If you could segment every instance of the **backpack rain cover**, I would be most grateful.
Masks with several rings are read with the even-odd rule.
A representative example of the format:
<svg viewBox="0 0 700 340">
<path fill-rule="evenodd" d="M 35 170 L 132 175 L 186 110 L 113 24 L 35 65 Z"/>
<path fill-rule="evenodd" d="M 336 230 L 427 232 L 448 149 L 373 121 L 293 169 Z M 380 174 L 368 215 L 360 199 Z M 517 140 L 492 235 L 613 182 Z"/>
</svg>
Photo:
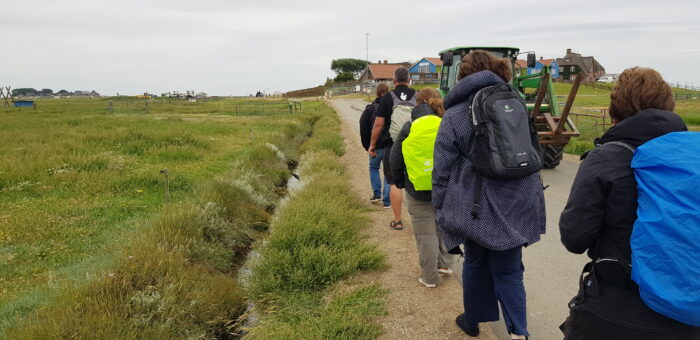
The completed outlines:
<svg viewBox="0 0 700 340">
<path fill-rule="evenodd" d="M 640 296 L 647 306 L 659 313 L 688 325 L 700 326 L 700 132 L 673 132 L 648 142 L 639 147 L 633 158 L 631 166 L 634 170 L 638 188 L 638 204 L 637 217 L 631 237 L 632 257 L 632 279 L 640 286 Z"/>
</svg>

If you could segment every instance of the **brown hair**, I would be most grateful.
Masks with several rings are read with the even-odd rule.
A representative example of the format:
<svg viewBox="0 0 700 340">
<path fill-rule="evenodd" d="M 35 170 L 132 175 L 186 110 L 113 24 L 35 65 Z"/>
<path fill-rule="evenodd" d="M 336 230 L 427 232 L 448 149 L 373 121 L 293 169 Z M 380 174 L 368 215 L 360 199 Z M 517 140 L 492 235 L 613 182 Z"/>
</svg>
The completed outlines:
<svg viewBox="0 0 700 340">
<path fill-rule="evenodd" d="M 675 104 L 671 88 L 657 71 L 649 68 L 634 67 L 625 70 L 620 75 L 618 80 L 610 95 L 611 100 L 609 109 L 609 113 L 612 119 L 619 122 L 634 115 L 638 112 L 650 108 L 671 111 L 675 108 Z"/>
<path fill-rule="evenodd" d="M 376 89 L 376 93 L 377 97 L 380 97 L 385 94 L 389 92 L 389 88 L 387 84 L 383 83 L 381 83 L 377 85 Z"/>
<path fill-rule="evenodd" d="M 430 88 L 425 88 L 416 93 L 416 100 L 417 104 L 424 103 L 428 104 L 431 108 L 438 116 L 442 117 L 444 114 L 444 110 L 443 101 L 436 89 Z"/>
<path fill-rule="evenodd" d="M 512 69 L 510 60 L 506 58 L 499 58 L 484 50 L 475 50 L 463 57 L 460 66 L 458 77 L 460 80 L 465 77 L 481 71 L 488 70 L 494 73 L 500 77 L 505 81 L 510 81 L 512 77 Z"/>
</svg>

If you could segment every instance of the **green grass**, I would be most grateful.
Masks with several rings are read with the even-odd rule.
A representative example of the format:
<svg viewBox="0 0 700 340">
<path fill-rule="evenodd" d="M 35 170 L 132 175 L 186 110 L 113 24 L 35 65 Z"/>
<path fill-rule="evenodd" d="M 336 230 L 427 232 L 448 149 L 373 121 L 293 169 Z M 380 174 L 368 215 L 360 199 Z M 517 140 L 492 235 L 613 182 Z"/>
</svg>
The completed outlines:
<svg viewBox="0 0 700 340">
<path fill-rule="evenodd" d="M 256 339 L 373 339 L 382 333 L 380 326 L 373 321 L 374 316 L 386 313 L 382 300 L 383 291 L 375 286 L 357 287 L 348 292 L 339 292 L 337 284 L 355 273 L 380 269 L 384 267 L 384 255 L 374 246 L 367 243 L 359 231 L 369 223 L 364 215 L 366 209 L 349 185 L 347 172 L 338 158 L 339 152 L 338 146 L 342 146 L 337 117 L 324 116 L 316 125 L 313 137 L 303 145 L 306 152 L 301 162 L 300 175 L 303 185 L 302 189 L 293 193 L 290 199 L 283 207 L 271 228 L 271 233 L 266 243 L 260 247 L 260 259 L 254 263 L 251 281 L 251 292 L 258 304 L 257 309 L 263 312 L 260 324 L 252 329 L 249 338 Z"/>
<path fill-rule="evenodd" d="M 567 153 L 580 155 L 586 151 L 591 150 L 594 146 L 593 140 L 602 135 L 609 126 L 595 125 L 596 122 L 601 123 L 600 119 L 597 120 L 589 117 L 582 117 L 578 119 L 577 127 L 581 133 L 580 137 L 572 139 L 565 149 Z M 585 86 L 581 86 L 574 102 L 574 106 L 582 107 L 596 110 L 609 107 L 610 101 L 610 91 L 599 89 L 595 89 Z M 689 127 L 690 130 L 697 130 L 700 125 L 700 100 L 678 100 L 676 104 L 675 112 L 680 116 Z M 554 83 L 555 92 L 559 95 L 567 95 L 571 88 L 571 84 L 567 83 Z M 673 93 L 686 93 L 690 90 L 673 88 Z M 559 99 L 563 102 L 565 98 Z"/>
<path fill-rule="evenodd" d="M 152 102 L 149 115 L 137 111 L 106 115 L 106 100 L 38 100 L 38 110 L 0 109 L 0 154 L 3 158 L 0 174 L 0 334 L 11 338 L 32 338 L 48 334 L 67 337 L 128 338 L 212 337 L 224 334 L 227 323 L 244 309 L 243 293 L 232 274 L 257 234 L 267 228 L 271 208 L 284 191 L 282 186 L 289 174 L 286 164 L 266 143 L 273 143 L 293 160 L 298 159 L 302 142 L 313 134 L 313 124 L 331 111 L 323 104 L 307 102 L 302 113 L 235 117 L 229 109 L 238 102 L 230 99 L 200 103 Z M 162 198 L 162 177 L 159 170 L 169 168 L 172 205 L 164 206 Z M 130 100 L 131 108 L 142 102 Z"/>
</svg>

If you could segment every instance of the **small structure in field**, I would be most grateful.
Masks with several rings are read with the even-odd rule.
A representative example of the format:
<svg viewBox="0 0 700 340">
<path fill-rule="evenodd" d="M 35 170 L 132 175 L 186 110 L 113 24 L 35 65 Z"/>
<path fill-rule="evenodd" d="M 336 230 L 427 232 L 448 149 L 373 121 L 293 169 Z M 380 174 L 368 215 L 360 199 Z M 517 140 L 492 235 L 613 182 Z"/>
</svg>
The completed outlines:
<svg viewBox="0 0 700 340">
<path fill-rule="evenodd" d="M 428 82 L 433 81 L 437 82 L 439 79 L 439 75 L 441 71 L 443 64 L 441 58 L 433 58 L 425 57 L 410 66 L 409 71 L 410 76 L 413 81 L 423 81 Z"/>
<path fill-rule="evenodd" d="M 606 73 L 604 68 L 594 57 L 590 56 L 585 57 L 578 53 L 573 52 L 572 49 L 567 49 L 566 54 L 563 58 L 557 58 L 556 61 L 560 69 L 561 80 L 566 81 L 573 81 L 578 77 L 583 77 L 582 81 L 588 83 L 594 82 Z"/>
<path fill-rule="evenodd" d="M 359 80 L 363 82 L 367 81 L 380 82 L 385 82 L 389 83 L 392 81 L 395 70 L 400 67 L 404 67 L 408 68 L 412 65 L 406 62 L 402 63 L 389 63 L 386 59 L 382 62 L 369 64 L 362 73 Z"/>
<path fill-rule="evenodd" d="M 550 66 L 550 74 L 552 79 L 558 79 L 560 74 L 560 69 L 558 64 L 555 59 L 545 59 L 541 56 L 540 59 L 536 61 L 535 67 L 527 67 L 527 61 L 522 59 L 516 60 L 516 73 L 521 76 L 532 74 L 536 74 L 541 73 L 543 68 L 546 66 Z"/>
</svg>

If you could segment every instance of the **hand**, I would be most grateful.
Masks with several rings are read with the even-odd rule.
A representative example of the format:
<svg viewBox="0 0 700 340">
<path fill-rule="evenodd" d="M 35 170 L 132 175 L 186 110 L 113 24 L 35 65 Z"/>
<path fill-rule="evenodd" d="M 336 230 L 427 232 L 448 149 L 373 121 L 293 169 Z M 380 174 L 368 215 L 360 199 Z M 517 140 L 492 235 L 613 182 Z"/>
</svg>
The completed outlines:
<svg viewBox="0 0 700 340">
<path fill-rule="evenodd" d="M 374 146 L 370 146 L 368 150 L 369 155 L 371 158 L 375 158 L 377 155 L 375 151 L 375 147 Z"/>
</svg>

